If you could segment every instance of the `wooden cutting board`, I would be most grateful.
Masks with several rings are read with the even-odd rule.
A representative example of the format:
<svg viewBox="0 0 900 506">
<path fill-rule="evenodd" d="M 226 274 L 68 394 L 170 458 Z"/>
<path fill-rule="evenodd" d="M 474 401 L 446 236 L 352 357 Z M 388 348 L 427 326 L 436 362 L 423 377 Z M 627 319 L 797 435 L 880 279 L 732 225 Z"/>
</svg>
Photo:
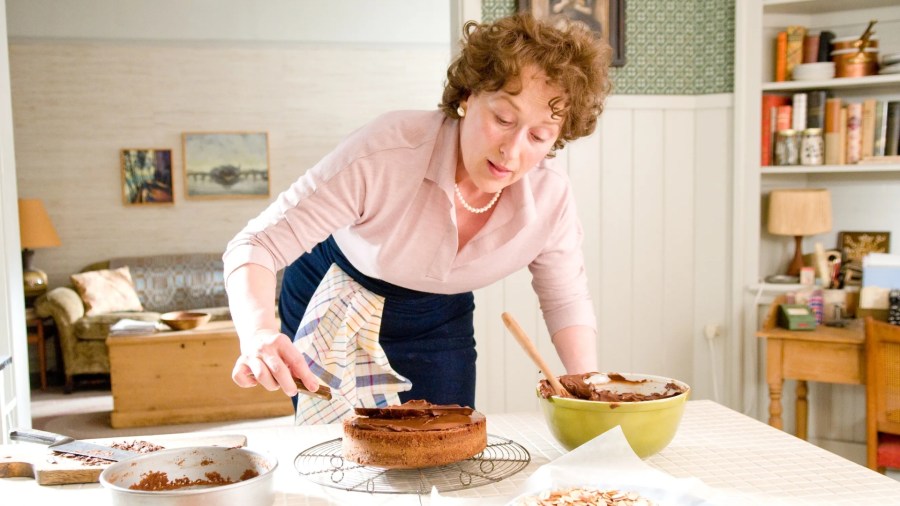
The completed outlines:
<svg viewBox="0 0 900 506">
<path fill-rule="evenodd" d="M 0 445 L 0 478 L 23 477 L 33 477 L 39 485 L 56 485 L 98 482 L 100 473 L 110 464 L 91 465 L 69 458 L 63 457 L 51 451 L 44 445 L 29 443 Z M 238 434 L 221 434 L 192 433 L 188 434 L 177 434 L 146 436 L 122 437 L 86 440 L 105 445 L 137 441 L 145 441 L 167 448 L 179 448 L 193 446 L 209 446 L 242 447 L 246 446 L 247 440 L 246 436 Z"/>
</svg>

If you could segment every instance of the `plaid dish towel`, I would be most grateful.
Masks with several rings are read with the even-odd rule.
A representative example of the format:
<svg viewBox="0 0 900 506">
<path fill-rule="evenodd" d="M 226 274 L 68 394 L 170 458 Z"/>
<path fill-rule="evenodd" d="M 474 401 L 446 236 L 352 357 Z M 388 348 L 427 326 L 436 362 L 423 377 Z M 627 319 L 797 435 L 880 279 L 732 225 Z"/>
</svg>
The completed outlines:
<svg viewBox="0 0 900 506">
<path fill-rule="evenodd" d="M 332 390 L 333 398 L 329 401 L 300 394 L 294 424 L 333 423 L 353 414 L 353 407 L 383 407 L 400 403 L 398 393 L 412 389 L 412 383 L 392 369 L 384 352 L 378 341 L 385 299 L 364 288 L 333 263 L 317 288 L 308 306 L 295 337 L 294 344 L 303 354 L 312 372 Z"/>
</svg>

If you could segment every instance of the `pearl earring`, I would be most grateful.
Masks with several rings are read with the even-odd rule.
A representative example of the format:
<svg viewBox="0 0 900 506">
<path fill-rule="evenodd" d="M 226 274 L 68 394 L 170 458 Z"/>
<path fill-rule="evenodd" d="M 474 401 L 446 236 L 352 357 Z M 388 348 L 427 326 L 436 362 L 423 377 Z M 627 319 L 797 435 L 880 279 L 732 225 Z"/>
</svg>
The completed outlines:
<svg viewBox="0 0 900 506">
<path fill-rule="evenodd" d="M 456 111 L 460 118 L 461 118 L 465 117 L 466 113 L 466 111 L 463 107 L 462 105 L 459 105 L 456 110 Z"/>
</svg>

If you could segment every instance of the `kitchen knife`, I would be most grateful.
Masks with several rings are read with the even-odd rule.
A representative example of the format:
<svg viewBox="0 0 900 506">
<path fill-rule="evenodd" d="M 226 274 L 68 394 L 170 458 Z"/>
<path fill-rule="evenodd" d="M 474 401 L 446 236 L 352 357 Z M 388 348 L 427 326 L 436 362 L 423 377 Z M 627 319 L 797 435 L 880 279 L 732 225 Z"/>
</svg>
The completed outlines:
<svg viewBox="0 0 900 506">
<path fill-rule="evenodd" d="M 11 430 L 9 436 L 12 441 L 30 442 L 48 445 L 49 449 L 56 452 L 67 453 L 113 461 L 122 461 L 140 455 L 142 453 L 118 449 L 84 441 L 75 440 L 74 438 L 50 432 L 30 429 Z"/>
</svg>

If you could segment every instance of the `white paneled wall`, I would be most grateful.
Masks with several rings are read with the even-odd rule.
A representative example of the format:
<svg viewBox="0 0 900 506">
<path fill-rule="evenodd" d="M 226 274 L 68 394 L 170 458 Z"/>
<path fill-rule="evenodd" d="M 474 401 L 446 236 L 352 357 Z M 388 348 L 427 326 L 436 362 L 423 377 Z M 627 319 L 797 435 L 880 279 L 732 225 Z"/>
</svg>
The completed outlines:
<svg viewBox="0 0 900 506">
<path fill-rule="evenodd" d="M 680 378 L 694 387 L 694 398 L 714 398 L 715 390 L 722 392 L 718 400 L 731 404 L 732 400 L 724 397 L 724 382 L 737 380 L 739 372 L 723 366 L 726 348 L 738 345 L 727 324 L 730 253 L 728 249 L 731 176 L 731 95 L 713 95 L 693 97 L 611 96 L 595 135 L 572 143 L 563 154 L 574 187 L 585 234 L 587 268 L 599 322 L 599 363 L 602 370 L 643 372 Z M 477 403 L 481 409 L 491 412 L 537 409 L 533 387 L 540 376 L 537 369 L 504 328 L 499 315 L 504 311 L 513 313 L 558 374 L 563 372 L 543 323 L 527 270 L 476 293 L 476 334 L 479 350 Z M 702 332 L 708 324 L 720 328 L 723 335 L 708 343 Z"/>
</svg>

